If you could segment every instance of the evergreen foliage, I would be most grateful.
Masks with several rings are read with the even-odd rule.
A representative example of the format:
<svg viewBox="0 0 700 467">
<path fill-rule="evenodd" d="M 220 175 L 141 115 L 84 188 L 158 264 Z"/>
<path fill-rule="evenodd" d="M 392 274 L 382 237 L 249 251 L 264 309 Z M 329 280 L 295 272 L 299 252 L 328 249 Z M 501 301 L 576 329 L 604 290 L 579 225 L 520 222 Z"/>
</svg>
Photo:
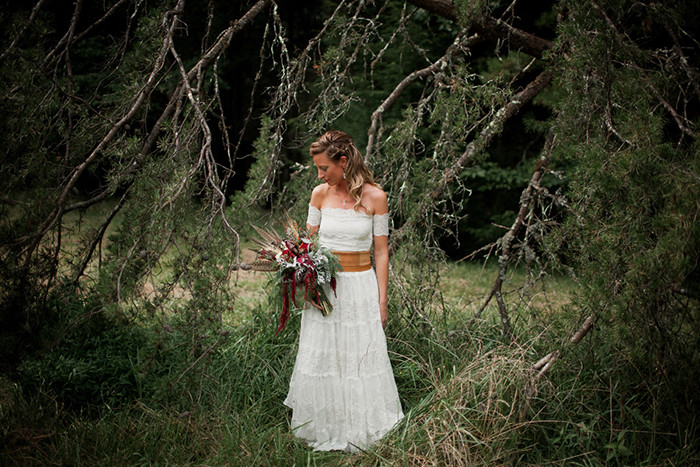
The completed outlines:
<svg viewBox="0 0 700 467">
<path fill-rule="evenodd" d="M 671 7 L 654 4 L 637 9 L 631 2 L 619 1 L 591 9 L 574 3 L 561 3 L 568 19 L 561 24 L 560 45 L 568 50 L 566 60 L 561 60 L 562 86 L 568 91 L 557 119 L 557 132 L 563 138 L 556 151 L 563 162 L 571 167 L 569 190 L 571 213 L 559 232 L 559 242 L 566 242 L 565 259 L 574 267 L 582 285 L 577 305 L 597 315 L 604 331 L 620 341 L 634 365 L 653 380 L 666 385 L 676 398 L 667 402 L 677 407 L 694 407 L 697 402 L 686 396 L 698 390 L 700 328 L 698 274 L 700 258 L 699 213 L 698 148 L 695 133 L 687 135 L 679 125 L 696 128 L 700 95 L 691 91 L 694 77 L 686 72 L 698 60 L 697 49 L 687 46 L 685 32 L 697 26 L 698 13 L 682 2 Z M 679 107 L 678 123 L 665 102 Z M 680 53 L 689 54 L 685 63 Z"/>
<path fill-rule="evenodd" d="M 700 332 L 700 149 L 697 142 L 700 56 L 696 37 L 700 13 L 693 1 L 655 2 L 625 0 L 540 2 L 462 1 L 225 2 L 216 0 L 116 0 L 109 2 L 60 1 L 5 5 L 0 14 L 0 347 L 0 463 L 106 463 L 403 465 L 546 464 L 690 464 L 700 461 L 696 430 Z M 295 355 L 295 326 L 274 337 L 276 316 L 262 300 L 262 285 L 246 290 L 245 239 L 251 224 L 264 224 L 284 210 L 303 221 L 315 173 L 307 155 L 308 142 L 330 127 L 351 133 L 388 196 L 392 220 L 389 346 L 406 418 L 386 440 L 360 456 L 309 452 L 289 431 L 283 401 Z M 450 259 L 483 255 L 499 263 L 456 265 Z M 568 336 L 588 315 L 596 320 L 576 341 Z"/>
</svg>

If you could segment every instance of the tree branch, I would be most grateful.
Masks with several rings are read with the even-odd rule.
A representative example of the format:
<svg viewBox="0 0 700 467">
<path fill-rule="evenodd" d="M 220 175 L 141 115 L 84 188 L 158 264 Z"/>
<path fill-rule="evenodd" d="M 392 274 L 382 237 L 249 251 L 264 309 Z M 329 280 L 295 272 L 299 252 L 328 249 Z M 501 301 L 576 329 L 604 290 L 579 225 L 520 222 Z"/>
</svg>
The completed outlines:
<svg viewBox="0 0 700 467">
<path fill-rule="evenodd" d="M 684 116 L 680 115 L 673 107 L 661 94 L 657 89 L 650 81 L 651 80 L 646 79 L 648 85 L 657 99 L 673 118 L 681 132 L 692 138 L 696 138 L 696 134 L 683 122 L 685 120 L 687 124 L 689 124 L 688 119 Z"/>
<path fill-rule="evenodd" d="M 513 245 L 525 222 L 526 217 L 533 207 L 540 184 L 556 139 L 554 133 L 550 131 L 540 158 L 537 162 L 530 181 L 521 194 L 519 211 L 510 229 L 497 243 L 500 247 L 498 275 L 490 292 L 485 301 L 472 319 L 478 319 L 494 295 L 497 300 L 504 334 L 512 338 L 508 314 L 502 295 L 502 285 L 506 278 L 507 269 L 513 259 L 512 252 Z"/>
<path fill-rule="evenodd" d="M 414 71 L 403 79 L 377 109 L 372 113 L 370 129 L 368 131 L 368 142 L 365 154 L 365 161 L 369 160 L 374 149 L 377 131 L 380 126 L 381 120 L 385 112 L 389 110 L 408 87 L 418 79 L 422 79 L 443 69 L 448 64 L 456 50 L 476 42 L 478 36 L 471 36 L 465 40 L 460 34 L 450 46 L 442 57 L 429 66 L 420 70 Z"/>
<path fill-rule="evenodd" d="M 523 106 L 529 102 L 545 88 L 552 81 L 552 75 L 548 71 L 544 71 L 528 84 L 525 89 L 511 98 L 511 99 L 505 106 L 498 110 L 492 120 L 482 131 L 477 138 L 468 144 L 466 150 L 452 166 L 446 170 L 442 179 L 437 188 L 432 192 L 431 196 L 435 199 L 442 195 L 448 185 L 452 183 L 462 170 L 470 164 L 476 156 L 482 152 L 490 143 L 493 138 L 500 132 L 505 122 L 518 112 Z"/>
<path fill-rule="evenodd" d="M 53 49 L 45 56 L 42 64 L 42 68 L 48 65 L 54 57 L 59 49 L 65 45 L 67 49 L 80 40 L 96 27 L 102 23 L 112 15 L 120 6 L 129 0 L 118 0 L 102 17 L 95 21 L 79 34 L 75 35 L 74 24 L 70 25 L 74 28 L 72 33 L 67 32 L 59 41 Z M 60 53 L 58 57 L 60 58 Z"/>
<path fill-rule="evenodd" d="M 668 23 L 668 22 L 664 17 L 663 23 L 667 31 L 671 37 L 674 43 L 674 48 L 680 56 L 680 62 L 695 92 L 696 96 L 700 99 L 700 86 L 697 80 L 697 74 L 689 65 L 689 60 L 685 54 L 678 38 Z"/>
<path fill-rule="evenodd" d="M 17 43 L 22 37 L 26 31 L 33 23 L 39 11 L 43 6 L 46 0 L 39 0 L 32 9 L 29 19 L 25 22 L 15 38 L 14 38 L 10 44 L 3 52 L 0 56 L 0 64 L 4 59 L 14 48 Z"/>
<path fill-rule="evenodd" d="M 523 399 L 519 414 L 521 422 L 526 418 L 529 410 L 532 398 L 537 394 L 537 383 L 546 375 L 553 365 L 560 357 L 564 349 L 551 352 L 531 366 L 531 370 L 535 373 L 528 383 L 523 394 Z M 595 315 L 591 314 L 586 318 L 577 331 L 573 334 L 569 340 L 569 346 L 578 344 L 593 327 L 595 320 Z"/>
<path fill-rule="evenodd" d="M 475 19 L 471 25 L 469 25 L 471 30 L 489 40 L 507 40 L 513 49 L 519 49 L 528 54 L 537 57 L 541 57 L 543 52 L 553 47 L 551 41 L 539 37 L 527 32 L 511 26 L 502 20 L 487 16 L 482 16 Z M 414 5 L 450 20 L 457 22 L 457 13 L 454 4 L 451 0 L 408 0 Z"/>
<path fill-rule="evenodd" d="M 171 49 L 174 32 L 179 16 L 184 6 L 184 0 L 179 0 L 174 9 L 165 13 L 163 22 L 168 24 L 167 32 L 160 50 L 146 83 L 138 93 L 131 107 L 121 119 L 117 121 L 84 161 L 75 168 L 70 178 L 64 187 L 58 199 L 56 207 L 45 221 L 34 234 L 18 239 L 18 244 L 33 240 L 27 250 L 27 262 L 43 236 L 65 212 L 65 203 L 72 189 L 87 168 L 102 152 L 124 126 L 136 115 L 148 98 L 158 82 L 158 75 L 164 64 L 167 54 Z M 230 44 L 231 38 L 245 26 L 271 2 L 271 0 L 259 0 L 245 15 L 235 22 L 220 35 L 217 41 L 187 73 L 185 80 L 191 80 L 209 66 Z M 149 150 L 155 142 L 163 122 L 172 111 L 183 89 L 182 80 L 168 105 L 154 127 L 142 149 L 142 153 Z M 71 209 L 85 207 L 100 201 L 108 196 L 109 189 L 90 200 L 72 205 Z"/>
<path fill-rule="evenodd" d="M 685 116 L 680 115 L 674 108 L 662 95 L 654 85 L 644 69 L 636 64 L 625 64 L 630 68 L 637 70 L 642 76 L 643 79 L 659 102 L 668 112 L 674 120 L 682 133 L 692 138 L 696 138 L 696 134 L 688 127 L 689 121 Z M 594 1 L 590 4 L 605 20 L 609 27 L 615 34 L 621 42 L 626 43 L 639 51 L 639 46 L 625 33 L 620 30 L 612 19 L 600 5 Z M 700 97 L 700 90 L 691 70 L 687 65 L 687 60 L 678 42 L 677 38 L 666 21 L 663 21 L 667 31 L 674 41 L 674 46 L 677 50 L 681 58 L 680 60 L 681 64 L 696 92 Z M 604 120 L 608 129 L 622 141 L 630 145 L 634 145 L 630 141 L 624 138 L 615 128 L 612 121 L 609 101 Z"/>
<path fill-rule="evenodd" d="M 79 41 L 86 35 L 96 27 L 103 23 L 105 21 L 121 6 L 129 0 L 118 0 L 102 17 L 95 21 L 89 26 L 84 30 L 75 36 L 71 41 L 72 44 Z"/>
<path fill-rule="evenodd" d="M 399 275 L 395 274 L 393 268 L 390 263 L 390 275 L 394 284 L 401 294 L 405 302 L 410 305 L 415 315 L 417 315 L 430 329 L 430 335 L 436 338 L 440 336 L 435 327 L 427 316 L 421 312 L 419 308 L 411 298 L 411 297 L 404 286 Z M 413 320 L 408 321 L 413 325 Z"/>
<path fill-rule="evenodd" d="M 167 32 L 160 50 L 155 60 L 150 74 L 145 84 L 138 93 L 134 101 L 128 111 L 120 120 L 116 122 L 83 162 L 76 167 L 60 194 L 53 211 L 35 233 L 18 239 L 17 243 L 31 242 L 26 250 L 27 256 L 25 262 L 26 267 L 33 252 L 40 242 L 43 236 L 57 221 L 63 214 L 66 201 L 74 186 L 90 164 L 96 159 L 121 130 L 139 111 L 158 82 L 158 75 L 163 66 L 172 41 L 177 21 L 178 12 L 182 10 L 185 0 L 179 0 L 174 10 L 166 12 L 163 19 L 163 24 L 167 26 Z"/>
<path fill-rule="evenodd" d="M 96 248 L 101 242 L 109 226 L 117 214 L 121 209 L 124 206 L 128 191 L 128 189 L 123 195 L 118 203 L 102 224 L 100 228 L 95 235 L 77 271 L 73 280 L 73 283 L 77 285 L 80 278 L 84 273 L 89 263 Z"/>
<path fill-rule="evenodd" d="M 240 31 L 247 25 L 273 1 L 271 0 L 258 0 L 258 2 L 254 5 L 239 19 L 235 21 L 225 30 L 221 33 L 217 41 L 188 73 L 187 76 L 190 81 L 198 71 L 207 68 L 230 44 L 231 38 Z"/>
</svg>

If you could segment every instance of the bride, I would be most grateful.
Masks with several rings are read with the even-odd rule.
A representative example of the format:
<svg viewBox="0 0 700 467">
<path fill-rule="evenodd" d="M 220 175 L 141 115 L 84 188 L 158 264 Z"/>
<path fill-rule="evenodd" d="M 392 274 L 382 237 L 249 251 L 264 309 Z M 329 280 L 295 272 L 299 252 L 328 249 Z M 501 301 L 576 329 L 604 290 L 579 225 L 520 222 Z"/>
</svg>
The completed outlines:
<svg viewBox="0 0 700 467">
<path fill-rule="evenodd" d="M 304 309 L 302 316 L 298 352 L 285 404 L 292 409 L 291 427 L 296 436 L 303 439 L 316 450 L 337 450 L 354 451 L 365 448 L 385 435 L 403 416 L 391 365 L 388 357 L 384 329 L 388 319 L 387 298 L 388 276 L 388 210 L 386 194 L 374 182 L 373 177 L 351 137 L 343 132 L 332 130 L 323 135 L 311 145 L 310 152 L 322 183 L 312 191 L 306 227 L 313 233 L 318 232 L 320 244 L 333 250 L 339 257 L 343 271 L 337 274 L 336 294 L 326 291 L 333 305 L 333 312 L 325 317 L 315 308 Z M 376 273 L 371 264 L 370 250 L 373 245 Z"/>
</svg>

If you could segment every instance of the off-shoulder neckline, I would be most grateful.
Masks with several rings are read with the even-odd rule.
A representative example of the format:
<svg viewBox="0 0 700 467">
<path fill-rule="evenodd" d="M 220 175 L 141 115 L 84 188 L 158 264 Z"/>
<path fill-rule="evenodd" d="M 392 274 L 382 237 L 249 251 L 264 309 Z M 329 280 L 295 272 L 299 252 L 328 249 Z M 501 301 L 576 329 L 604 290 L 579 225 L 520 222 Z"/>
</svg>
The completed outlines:
<svg viewBox="0 0 700 467">
<path fill-rule="evenodd" d="M 346 213 L 355 212 L 361 215 L 368 216 L 368 217 L 375 216 L 388 216 L 388 213 L 382 214 L 377 214 L 371 215 L 363 211 L 357 211 L 353 208 L 347 208 L 327 207 L 323 207 L 320 209 L 312 205 L 309 205 L 310 207 L 320 211 L 330 211 Z"/>
</svg>

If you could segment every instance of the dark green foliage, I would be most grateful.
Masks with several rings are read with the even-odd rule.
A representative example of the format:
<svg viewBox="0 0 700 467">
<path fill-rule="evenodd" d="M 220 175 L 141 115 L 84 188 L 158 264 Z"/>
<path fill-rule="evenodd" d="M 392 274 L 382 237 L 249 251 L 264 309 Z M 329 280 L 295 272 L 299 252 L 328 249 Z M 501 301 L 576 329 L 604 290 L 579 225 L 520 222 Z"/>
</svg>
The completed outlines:
<svg viewBox="0 0 700 467">
<path fill-rule="evenodd" d="M 687 393 L 697 393 L 700 370 L 700 297 L 697 278 L 700 261 L 700 206 L 699 157 L 696 134 L 687 135 L 662 102 L 678 104 L 680 124 L 696 130 L 700 95 L 684 92 L 689 79 L 687 67 L 697 70 L 698 47 L 684 46 L 689 62 L 683 67 L 677 55 L 659 61 L 662 47 L 673 47 L 674 37 L 682 38 L 681 30 L 696 29 L 699 15 L 678 16 L 678 12 L 689 6 L 682 2 L 672 7 L 655 4 L 636 9 L 631 2 L 617 1 L 593 9 L 566 2 L 561 5 L 568 19 L 561 26 L 560 42 L 571 49 L 566 60 L 562 61 L 562 85 L 568 92 L 556 124 L 562 139 L 557 151 L 559 159 L 575 167 L 570 176 L 571 215 L 559 233 L 567 244 L 567 260 L 573 265 L 583 286 L 577 301 L 581 308 L 598 316 L 603 330 L 618 339 L 629 359 L 650 384 L 665 387 L 653 396 L 657 403 L 669 404 L 665 410 L 678 410 L 679 418 L 690 424 L 697 413 L 697 402 L 686 398 Z"/>
<path fill-rule="evenodd" d="M 72 173 L 135 102 L 161 50 L 174 1 L 132 2 L 70 47 L 51 52 L 68 26 L 73 4 L 51 1 L 12 49 L 5 50 L 28 17 L 30 6 L 17 5 L 0 13 L 4 59 L 0 72 L 0 175 L 3 179 L 0 206 L 0 462 L 127 464 L 425 464 L 691 464 L 698 461 L 696 431 L 700 330 L 700 151 L 697 141 L 699 53 L 693 37 L 700 15 L 693 2 L 561 1 L 556 6 L 502 1 L 455 2 L 458 24 L 397 2 L 344 2 L 320 41 L 307 46 L 339 4 L 335 2 L 276 2 L 210 66 L 193 79 L 194 93 L 178 97 L 179 69 L 170 49 L 143 106 L 118 131 L 69 191 L 54 223 L 33 244 L 31 235 L 51 216 Z M 283 400 L 293 364 L 298 316 L 275 338 L 276 312 L 247 297 L 237 265 L 251 224 L 263 225 L 286 209 L 303 222 L 315 175 L 307 154 L 308 142 L 332 126 L 350 132 L 363 152 L 372 113 L 409 73 L 426 68 L 445 54 L 441 66 L 410 84 L 381 118 L 369 164 L 388 195 L 393 224 L 389 348 L 407 419 L 375 452 L 353 457 L 308 451 L 289 433 Z M 490 265 L 464 278 L 444 274 L 447 256 L 460 257 L 497 240 L 513 222 L 547 135 L 552 135 L 553 151 L 536 201 L 510 251 L 541 284 L 505 278 L 504 302 L 513 322 L 513 342 L 503 335 L 493 303 L 477 321 L 472 319 L 499 272 Z M 192 0 L 176 22 L 174 44 L 186 70 L 251 3 Z M 463 27 L 486 13 L 555 41 L 555 48 L 534 61 L 506 41 L 465 43 L 445 55 Z M 543 69 L 557 73 L 551 85 L 504 124 L 497 112 Z M 524 419 L 519 416 L 524 390 L 533 380 L 532 363 L 553 350 L 562 352 L 554 367 L 540 379 Z M 577 347 L 566 343 L 582 314 L 595 314 L 597 326 Z M 85 2 L 77 33 L 105 11 L 107 4 Z M 574 288 L 571 304 L 548 303 L 549 284 Z M 555 260 L 576 279 L 576 286 L 563 286 L 548 268 Z M 107 200 L 85 208 L 75 207 L 102 192 Z M 469 161 L 452 173 L 460 157 L 473 148 Z M 177 111 L 162 114 L 173 95 Z"/>
<path fill-rule="evenodd" d="M 490 7 L 496 6 L 500 1 L 494 1 L 484 0 L 472 1 L 458 0 L 454 2 L 457 13 L 457 17 L 459 24 L 466 28 L 470 26 L 475 18 L 479 17 L 480 15 L 488 13 Z"/>
<path fill-rule="evenodd" d="M 61 323 L 72 323 L 71 327 L 55 337 L 58 343 L 38 356 L 25 362 L 17 369 L 21 386 L 29 397 L 44 392 L 52 396 L 58 404 L 72 410 L 100 411 L 104 405 L 115 409 L 122 404 L 129 403 L 139 397 L 148 397 L 153 391 L 152 381 L 155 375 L 143 370 L 147 367 L 145 354 L 153 349 L 147 344 L 150 332 L 118 320 L 97 316 L 86 319 L 74 312 L 72 318 L 61 316 Z"/>
</svg>

